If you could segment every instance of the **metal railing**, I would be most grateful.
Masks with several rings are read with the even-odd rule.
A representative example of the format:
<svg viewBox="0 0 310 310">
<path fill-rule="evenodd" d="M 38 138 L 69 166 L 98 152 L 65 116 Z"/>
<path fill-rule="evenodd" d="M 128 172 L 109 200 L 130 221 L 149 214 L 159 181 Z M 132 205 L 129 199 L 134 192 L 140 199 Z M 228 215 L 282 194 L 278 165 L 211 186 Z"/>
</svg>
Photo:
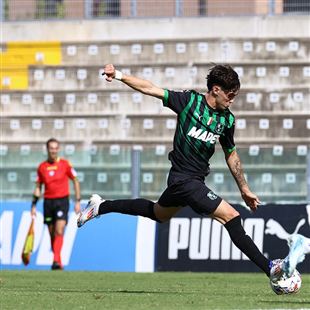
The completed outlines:
<svg viewBox="0 0 310 310">
<path fill-rule="evenodd" d="M 310 14 L 310 4 L 309 0 L 271 0 L 267 1 L 255 0 L 250 1 L 248 0 L 159 0 L 155 1 L 147 0 L 0 0 L 0 16 L 2 20 L 7 21 L 34 20 L 69 19 L 119 18 L 164 17 L 196 17 L 215 16 L 270 15 L 293 14 Z"/>
<path fill-rule="evenodd" d="M 115 145 L 95 144 L 86 146 L 70 144 L 66 144 L 61 147 L 62 151 L 60 155 L 70 160 L 77 171 L 82 190 L 82 195 L 85 199 L 92 193 L 98 191 L 104 192 L 108 197 L 115 198 L 135 197 L 140 196 L 155 200 L 159 197 L 166 186 L 167 175 L 171 165 L 168 159 L 168 154 L 171 149 L 171 145 L 143 146 Z M 310 202 L 310 153 L 309 149 L 301 154 L 295 147 L 285 147 L 282 155 L 274 155 L 272 147 L 255 149 L 247 148 L 238 148 L 238 152 L 242 161 L 246 177 L 251 188 L 264 202 Z M 0 145 L 0 167 L 1 171 L 0 182 L 0 200 L 21 199 L 31 199 L 36 177 L 36 169 L 39 163 L 46 159 L 46 153 L 45 144 L 18 144 L 14 145 Z M 226 165 L 223 152 L 219 149 L 212 158 L 210 162 L 212 167 L 210 175 L 206 179 L 206 184 L 213 190 L 229 201 L 238 203 L 242 201 L 237 187 Z"/>
</svg>

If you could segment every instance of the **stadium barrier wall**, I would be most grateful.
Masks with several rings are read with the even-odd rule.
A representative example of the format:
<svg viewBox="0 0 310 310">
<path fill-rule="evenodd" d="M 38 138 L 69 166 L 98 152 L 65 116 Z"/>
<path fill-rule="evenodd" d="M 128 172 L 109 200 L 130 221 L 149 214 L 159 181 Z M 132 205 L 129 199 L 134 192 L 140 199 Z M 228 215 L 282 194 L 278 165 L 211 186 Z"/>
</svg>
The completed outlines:
<svg viewBox="0 0 310 310">
<path fill-rule="evenodd" d="M 218 223 L 208 218 L 202 218 L 188 208 L 184 208 L 178 215 L 165 224 L 157 224 L 149 219 L 118 214 L 108 214 L 87 224 L 80 229 L 76 228 L 76 214 L 71 210 L 66 230 L 62 255 L 63 263 L 66 270 L 108 271 L 117 272 L 145 272 L 162 271 L 255 272 L 259 269 L 232 244 L 226 230 Z M 38 204 L 37 220 L 35 226 L 35 236 L 34 249 L 30 263 L 26 268 L 22 263 L 21 256 L 23 246 L 31 220 L 29 203 L 23 202 L 6 202 L 2 201 L 0 215 L 0 263 L 1 269 L 29 269 L 46 270 L 50 269 L 53 257 L 50 247 L 50 240 L 47 226 L 43 224 L 42 202 Z M 310 205 L 263 205 L 254 215 L 239 205 L 235 206 L 241 214 L 245 229 L 253 239 L 260 250 L 271 259 L 286 257 L 288 250 L 286 239 L 290 233 L 298 232 L 310 238 Z M 302 273 L 310 273 L 310 259 L 308 255 L 303 263 L 298 266 L 298 270 Z"/>
<path fill-rule="evenodd" d="M 177 271 L 222 272 L 255 272 L 259 270 L 242 252 L 233 245 L 225 228 L 217 222 L 208 218 L 203 218 L 198 215 L 188 208 L 184 208 L 177 216 L 173 218 L 167 223 L 158 226 L 156 245 L 156 271 Z M 310 205 L 277 205 L 271 204 L 262 206 L 253 214 L 239 204 L 235 206 L 240 213 L 243 220 L 244 227 L 248 235 L 252 237 L 258 248 L 270 259 L 283 258 L 288 254 L 287 238 L 291 233 L 298 232 L 310 238 Z M 302 273 L 310 273 L 310 257 L 308 256 L 302 264 L 298 265 L 298 270 Z"/>
<path fill-rule="evenodd" d="M 39 23 L 19 22 L 2 23 L 3 42 L 16 41 L 51 41 L 55 40 L 65 42 L 113 41 L 116 42 L 134 40 L 139 43 L 142 40 L 157 40 L 162 41 L 168 39 L 189 39 L 214 38 L 214 31 L 216 28 L 216 38 L 284 38 L 309 38 L 308 15 L 289 15 L 287 16 L 270 16 L 223 17 L 201 18 L 170 18 L 128 19 L 117 20 L 113 19 L 105 20 L 49 21 L 43 21 Z M 53 31 L 50 31 L 52 26 Z"/>
<path fill-rule="evenodd" d="M 152 272 L 154 268 L 154 260 L 155 222 L 144 218 L 115 214 L 110 214 L 95 220 L 78 229 L 76 225 L 76 214 L 71 210 L 65 233 L 62 255 L 62 261 L 66 270 L 114 271 L 123 272 Z M 0 263 L 1 269 L 30 269 L 49 270 L 52 263 L 53 257 L 50 246 L 50 239 L 47 226 L 43 224 L 42 203 L 38 203 L 37 214 L 35 225 L 35 233 L 34 250 L 29 264 L 26 268 L 22 263 L 21 256 L 22 250 L 31 219 L 30 212 L 30 203 L 22 202 L 2 202 L 0 214 Z"/>
</svg>

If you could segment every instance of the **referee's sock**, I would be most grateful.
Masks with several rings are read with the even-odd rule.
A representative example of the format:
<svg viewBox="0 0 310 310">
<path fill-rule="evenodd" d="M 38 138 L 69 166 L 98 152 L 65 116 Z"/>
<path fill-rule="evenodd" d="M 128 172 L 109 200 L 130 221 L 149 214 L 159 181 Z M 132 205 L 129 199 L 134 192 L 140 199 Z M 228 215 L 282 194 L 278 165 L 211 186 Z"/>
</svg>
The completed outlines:
<svg viewBox="0 0 310 310">
<path fill-rule="evenodd" d="M 159 222 L 155 215 L 154 210 L 154 205 L 155 203 L 149 200 L 139 198 L 137 199 L 129 199 L 111 200 L 107 200 L 100 204 L 98 215 L 114 212 L 131 215 L 137 215 L 141 216 L 146 217 Z"/>
<path fill-rule="evenodd" d="M 268 277 L 270 276 L 270 262 L 259 250 L 253 241 L 246 233 L 244 229 L 241 224 L 241 217 L 237 216 L 228 222 L 224 225 L 228 232 L 233 242 L 244 254 L 248 256 L 250 260 L 254 262 L 259 268 L 265 272 Z"/>
<path fill-rule="evenodd" d="M 53 241 L 53 247 L 54 257 L 53 261 L 59 263 L 57 264 L 62 265 L 61 262 L 61 251 L 63 243 L 63 235 L 61 235 L 55 234 Z"/>
</svg>

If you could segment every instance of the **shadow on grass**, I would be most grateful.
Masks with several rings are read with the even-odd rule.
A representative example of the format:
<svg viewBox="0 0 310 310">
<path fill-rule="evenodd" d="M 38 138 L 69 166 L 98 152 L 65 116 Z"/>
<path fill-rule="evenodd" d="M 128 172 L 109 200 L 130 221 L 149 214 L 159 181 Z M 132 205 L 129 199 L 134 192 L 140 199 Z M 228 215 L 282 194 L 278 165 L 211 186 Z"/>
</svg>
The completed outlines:
<svg viewBox="0 0 310 310">
<path fill-rule="evenodd" d="M 108 293 L 115 294 L 178 294 L 181 292 L 179 291 L 168 291 L 146 290 L 89 290 L 63 289 L 37 289 L 36 292 L 39 293 L 47 292 L 52 293 L 50 292 L 59 293 L 68 293 L 89 294 L 98 294 L 103 293 L 110 294 Z M 30 288 L 19 288 L 19 292 L 29 292 L 34 293 L 34 290 Z M 197 292 L 183 292 L 182 290 L 182 294 L 197 294 Z M 12 288 L 8 288 L 4 290 L 11 291 L 16 291 L 16 289 Z"/>
</svg>

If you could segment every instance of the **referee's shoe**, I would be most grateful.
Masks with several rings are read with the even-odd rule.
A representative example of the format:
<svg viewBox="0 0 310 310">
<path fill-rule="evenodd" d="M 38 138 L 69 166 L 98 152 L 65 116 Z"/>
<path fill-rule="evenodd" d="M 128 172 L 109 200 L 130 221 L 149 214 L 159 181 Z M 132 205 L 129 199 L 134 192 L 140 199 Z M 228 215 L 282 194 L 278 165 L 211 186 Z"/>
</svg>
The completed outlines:
<svg viewBox="0 0 310 310">
<path fill-rule="evenodd" d="M 99 207 L 101 203 L 105 201 L 105 200 L 101 198 L 98 194 L 93 194 L 90 198 L 87 205 L 84 210 L 81 211 L 77 220 L 77 226 L 79 227 L 83 226 L 86 222 L 100 215 L 98 213 L 99 211 Z"/>
</svg>

